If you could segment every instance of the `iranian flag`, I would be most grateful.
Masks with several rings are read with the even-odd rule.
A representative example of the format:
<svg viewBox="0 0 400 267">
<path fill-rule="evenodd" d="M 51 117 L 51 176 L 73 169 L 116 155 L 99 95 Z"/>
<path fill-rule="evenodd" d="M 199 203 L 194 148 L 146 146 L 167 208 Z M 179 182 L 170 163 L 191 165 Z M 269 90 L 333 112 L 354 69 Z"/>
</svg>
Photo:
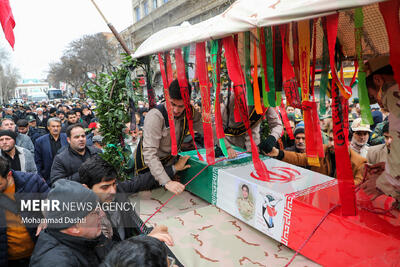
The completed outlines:
<svg viewBox="0 0 400 267">
<path fill-rule="evenodd" d="M 6 38 L 10 44 L 12 48 L 14 48 L 15 40 L 13 30 L 15 26 L 15 22 L 11 9 L 9 2 L 9 0 L 0 0 L 0 22 L 1 24 Z"/>
</svg>

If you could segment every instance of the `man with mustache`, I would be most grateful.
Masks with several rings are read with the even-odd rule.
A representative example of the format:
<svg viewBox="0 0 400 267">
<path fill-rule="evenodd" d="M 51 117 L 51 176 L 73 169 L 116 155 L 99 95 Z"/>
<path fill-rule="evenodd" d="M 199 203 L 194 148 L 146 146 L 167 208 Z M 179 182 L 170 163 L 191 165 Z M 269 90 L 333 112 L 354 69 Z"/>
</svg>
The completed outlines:
<svg viewBox="0 0 400 267">
<path fill-rule="evenodd" d="M 56 155 L 51 169 L 50 180 L 52 184 L 56 181 L 60 179 L 66 179 L 75 181 L 79 181 L 79 175 L 78 170 L 84 161 L 94 155 L 102 152 L 99 149 L 86 145 L 86 138 L 85 131 L 82 125 L 78 124 L 75 124 L 68 127 L 66 133 L 69 146 L 64 149 Z"/>
<path fill-rule="evenodd" d="M 285 149 L 285 150 L 289 151 L 293 151 L 299 153 L 305 153 L 306 146 L 305 145 L 305 131 L 303 126 L 297 126 L 294 131 L 295 143 L 296 144 L 292 146 Z"/>
</svg>

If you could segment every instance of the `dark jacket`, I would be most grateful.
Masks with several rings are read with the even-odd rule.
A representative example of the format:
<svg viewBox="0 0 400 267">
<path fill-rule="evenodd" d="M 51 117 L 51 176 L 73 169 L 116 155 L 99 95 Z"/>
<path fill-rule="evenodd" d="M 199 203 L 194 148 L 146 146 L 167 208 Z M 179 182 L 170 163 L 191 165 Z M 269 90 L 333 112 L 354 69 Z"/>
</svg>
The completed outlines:
<svg viewBox="0 0 400 267">
<path fill-rule="evenodd" d="M 32 267 L 52 266 L 63 267 L 81 267 L 99 266 L 100 261 L 95 252 L 95 248 L 99 242 L 99 238 L 92 240 L 80 237 L 77 237 L 66 234 L 53 229 L 47 229 L 40 234 L 31 258 L 30 265 Z"/>
<path fill-rule="evenodd" d="M 50 182 L 50 175 L 51 169 L 55 155 L 52 155 L 51 147 L 50 142 L 50 134 L 46 134 L 46 135 L 40 137 L 36 140 L 35 149 L 35 161 L 38 173 L 39 174 L 46 180 L 49 185 Z M 68 145 L 67 138 L 66 134 L 62 133 L 61 133 L 59 138 L 60 138 L 61 143 L 62 147 Z"/>
<path fill-rule="evenodd" d="M 36 174 L 32 173 L 26 173 L 17 171 L 13 171 L 12 174 L 14 179 L 15 187 L 15 202 L 17 203 L 17 207 L 20 207 L 20 200 L 32 199 L 38 197 L 45 198 L 49 190 L 49 188 L 43 178 Z M 8 266 L 7 252 L 8 250 L 6 228 L 4 227 L 0 227 L 0 266 Z M 31 224 L 29 225 L 25 225 L 34 243 L 36 240 L 35 232 L 36 233 L 37 224 Z M 21 212 L 21 217 L 31 217 L 33 216 L 41 218 L 42 216 L 40 212 L 33 213 L 31 212 Z M 4 209 L 0 204 L 0 225 L 6 225 L 6 221 Z M 43 193 L 43 195 L 34 197 L 33 195 L 28 193 Z"/>
<path fill-rule="evenodd" d="M 86 146 L 86 152 L 83 156 L 79 154 L 75 151 L 69 146 L 66 148 L 59 152 L 54 159 L 53 165 L 51 169 L 50 180 L 51 184 L 52 184 L 59 179 L 66 179 L 80 182 L 79 181 L 79 175 L 78 171 L 83 162 L 84 162 L 93 155 L 100 153 L 102 151 L 94 147 Z"/>
<path fill-rule="evenodd" d="M 128 196 L 134 193 L 142 191 L 151 190 L 155 188 L 159 187 L 159 183 L 153 177 L 150 172 L 146 172 L 137 176 L 130 180 L 117 183 L 117 192 L 115 202 L 123 203 L 130 202 Z M 125 235 L 124 239 L 125 239 L 142 234 L 141 227 L 143 222 L 141 220 L 134 209 L 127 211 L 121 212 L 121 221 L 124 228 Z M 111 222 L 113 229 L 113 236 L 112 238 L 114 242 L 118 242 L 122 240 L 120 236 L 116 225 L 114 225 L 112 221 L 108 212 L 106 212 L 107 217 Z M 173 176 L 173 171 L 171 165 L 165 168 L 168 175 L 171 177 Z M 144 234 L 148 234 L 147 227 L 143 227 Z"/>
<path fill-rule="evenodd" d="M 42 134 L 37 128 L 29 127 L 29 130 L 27 134 L 31 139 L 32 142 L 35 146 L 36 139 L 37 139 L 42 136 Z"/>
</svg>

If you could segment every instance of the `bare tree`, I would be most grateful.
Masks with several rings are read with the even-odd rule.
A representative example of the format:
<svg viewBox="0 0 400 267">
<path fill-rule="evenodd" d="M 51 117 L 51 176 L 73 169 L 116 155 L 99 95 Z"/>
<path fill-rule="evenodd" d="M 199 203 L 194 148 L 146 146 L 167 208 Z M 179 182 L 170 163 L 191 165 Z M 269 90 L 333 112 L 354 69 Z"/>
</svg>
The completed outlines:
<svg viewBox="0 0 400 267">
<path fill-rule="evenodd" d="M 99 33 L 94 35 L 86 35 L 79 39 L 72 41 L 67 47 L 59 62 L 53 63 L 49 65 L 48 80 L 54 87 L 58 87 L 60 82 L 66 82 L 74 88 L 79 89 L 84 83 L 88 81 L 87 73 L 89 72 L 97 74 L 100 72 L 106 72 L 111 73 L 116 56 L 116 49 L 107 39 L 104 34 Z"/>
<path fill-rule="evenodd" d="M 17 87 L 17 83 L 20 77 L 17 69 L 13 67 L 9 64 L 9 55 L 4 49 L 0 47 L 0 103 L 4 103 L 10 101 L 8 100 L 15 96 L 15 88 Z"/>
</svg>

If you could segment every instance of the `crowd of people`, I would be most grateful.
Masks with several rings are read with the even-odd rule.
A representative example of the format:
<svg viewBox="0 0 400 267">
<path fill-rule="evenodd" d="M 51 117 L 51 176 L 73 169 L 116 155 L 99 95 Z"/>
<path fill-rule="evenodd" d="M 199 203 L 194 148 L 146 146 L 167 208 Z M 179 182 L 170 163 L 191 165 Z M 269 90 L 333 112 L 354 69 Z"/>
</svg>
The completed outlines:
<svg viewBox="0 0 400 267">
<path fill-rule="evenodd" d="M 131 132 L 129 122 L 122 133 L 125 147 L 131 157 L 130 180 L 119 181 L 117 171 L 100 156 L 104 146 L 101 128 L 95 114 L 95 105 L 93 101 L 63 101 L 58 103 L 40 103 L 7 105 L 1 110 L 0 141 L 0 247 L 0 266 L 99 266 L 174 266 L 176 260 L 165 244 L 172 246 L 174 242 L 166 227 L 161 225 L 151 228 L 144 225 L 133 207 L 123 211 L 104 208 L 104 204 L 111 205 L 130 203 L 129 194 L 161 187 L 175 194 L 182 193 L 186 187 L 175 178 L 177 173 L 190 167 L 187 163 L 188 157 L 175 157 L 171 155 L 171 135 L 166 104 L 161 102 L 151 110 L 146 102 L 138 101 L 135 130 Z M 290 138 L 282 123 L 281 114 L 270 107 L 263 115 L 250 110 L 249 120 L 254 140 L 260 152 L 283 161 L 327 175 L 336 177 L 336 170 L 330 101 L 326 103 L 326 112 L 320 118 L 321 134 L 323 138 L 325 157 L 319 159 L 319 166 L 310 165 L 305 152 L 307 143 L 301 110 L 287 105 L 286 110 L 294 139 Z M 391 155 L 393 134 L 389 129 L 390 108 L 377 97 L 380 105 L 371 106 L 374 124 L 370 125 L 362 123 L 359 103 L 355 98 L 349 108 L 349 151 L 355 186 L 362 185 L 366 192 L 376 197 L 383 193 L 397 197 L 398 190 L 388 186 L 385 180 L 381 181 L 380 175 L 389 169 L 385 165 Z M 251 150 L 251 142 L 242 121 L 238 120 L 235 114 L 234 94 L 229 94 L 223 98 L 221 110 L 228 158 L 234 158 L 238 155 L 233 146 Z M 184 102 L 178 81 L 174 79 L 169 88 L 170 102 L 173 115 L 178 150 L 193 149 L 194 145 L 189 134 Z M 43 198 L 65 206 L 72 202 L 88 204 L 93 209 L 85 208 L 77 211 L 53 209 L 33 214 L 17 211 L 22 193 L 40 193 Z M 193 128 L 196 134 L 202 136 L 201 105 L 193 100 Z M 29 225 L 21 220 L 26 216 L 44 219 Z M 268 133 L 262 138 L 262 121 L 268 123 Z M 203 148 L 202 138 L 195 138 L 197 148 Z M 366 177 L 367 168 L 374 169 L 374 177 Z M 219 144 L 215 141 L 216 157 L 221 156 Z M 72 217 L 76 220 L 56 221 L 61 217 Z M 380 73 L 381 69 L 369 73 L 369 77 Z M 370 85 L 371 94 L 379 87 Z M 34 198 L 33 194 L 25 194 L 24 198 Z"/>
</svg>

